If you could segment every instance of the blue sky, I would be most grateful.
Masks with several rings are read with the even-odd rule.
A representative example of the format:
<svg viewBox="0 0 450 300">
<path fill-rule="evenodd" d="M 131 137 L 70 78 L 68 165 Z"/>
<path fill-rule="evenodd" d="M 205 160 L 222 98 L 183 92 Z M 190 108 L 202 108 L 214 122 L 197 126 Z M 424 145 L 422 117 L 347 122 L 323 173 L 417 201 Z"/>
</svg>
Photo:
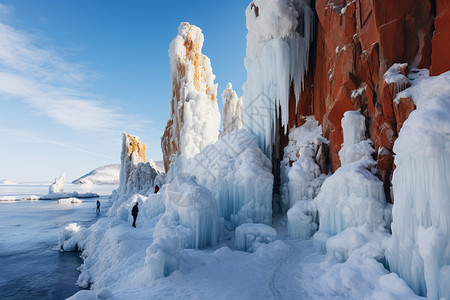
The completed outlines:
<svg viewBox="0 0 450 300">
<path fill-rule="evenodd" d="M 161 161 L 160 139 L 169 116 L 170 106 L 170 82 L 168 50 L 171 40 L 176 36 L 179 23 L 186 21 L 201 28 L 205 36 L 205 40 L 202 52 L 210 58 L 220 95 L 230 80 L 238 94 L 242 96 L 242 86 L 246 79 L 244 64 L 246 42 L 245 9 L 250 1 L 115 1 L 75 1 L 43 0 L 37 1 L 0 1 L 0 178 L 18 182 L 39 181 L 51 181 L 65 170 L 67 180 L 73 180 L 99 166 L 120 162 L 121 138 L 122 131 L 139 136 L 146 145 L 148 158 Z M 223 106 L 219 95 L 219 107 Z"/>
</svg>

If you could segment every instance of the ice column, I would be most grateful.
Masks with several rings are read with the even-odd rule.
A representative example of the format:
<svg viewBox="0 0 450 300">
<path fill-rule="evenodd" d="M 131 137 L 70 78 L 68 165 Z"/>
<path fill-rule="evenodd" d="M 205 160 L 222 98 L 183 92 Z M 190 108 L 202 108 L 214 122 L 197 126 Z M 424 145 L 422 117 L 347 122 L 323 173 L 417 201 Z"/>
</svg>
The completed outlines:
<svg viewBox="0 0 450 300">
<path fill-rule="evenodd" d="M 413 98 L 418 105 L 418 109 L 412 112 L 404 124 L 394 145 L 395 159 L 396 168 L 393 176 L 393 190 L 394 198 L 392 232 L 392 237 L 386 254 L 390 269 L 400 275 L 416 293 L 423 296 L 427 295 L 429 299 L 450 298 L 450 162 L 450 89 L 450 74 L 446 72 L 448 81 L 440 85 L 440 89 L 432 87 L 432 82 L 423 86 L 418 92 L 425 93 L 422 98 L 420 94 L 413 95 L 418 99 Z"/>
<path fill-rule="evenodd" d="M 168 172 L 170 164 L 179 159 L 177 174 L 180 172 L 186 160 L 192 157 L 208 145 L 216 141 L 219 135 L 220 115 L 216 98 L 218 85 L 214 83 L 215 76 L 212 72 L 210 59 L 201 53 L 204 39 L 201 29 L 188 23 L 181 23 L 178 29 L 178 34 L 171 43 L 169 49 L 171 80 L 171 116 L 167 123 L 165 131 L 161 141 L 165 168 Z"/>
<path fill-rule="evenodd" d="M 246 24 L 248 31 L 246 57 L 244 61 L 247 72 L 247 81 L 244 85 L 244 108 L 245 124 L 257 137 L 259 146 L 269 158 L 271 158 L 275 132 L 276 107 L 281 106 L 281 123 L 287 127 L 289 116 L 289 109 L 288 109 L 290 86 L 292 82 L 297 102 L 303 83 L 303 78 L 308 68 L 309 49 L 313 34 L 313 26 L 314 16 L 307 0 L 255 0 L 248 7 L 246 11 Z"/>
</svg>

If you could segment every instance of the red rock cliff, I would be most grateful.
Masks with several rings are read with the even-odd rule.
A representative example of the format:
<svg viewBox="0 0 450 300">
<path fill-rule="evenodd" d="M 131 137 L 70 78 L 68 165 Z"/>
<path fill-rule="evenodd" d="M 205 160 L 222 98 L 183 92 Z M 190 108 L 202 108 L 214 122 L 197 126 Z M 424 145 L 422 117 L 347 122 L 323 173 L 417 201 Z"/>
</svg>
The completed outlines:
<svg viewBox="0 0 450 300">
<path fill-rule="evenodd" d="M 400 90 L 392 84 L 386 84 L 383 74 L 394 63 L 406 63 L 410 66 L 422 68 L 431 68 L 431 75 L 437 75 L 450 69 L 450 58 L 448 52 L 450 37 L 450 2 L 442 0 L 436 1 L 436 19 L 433 12 L 435 3 L 427 0 L 400 0 L 396 1 L 384 0 L 317 0 L 314 4 L 317 16 L 316 21 L 316 35 L 310 58 L 311 68 L 305 79 L 305 88 L 301 95 L 301 99 L 296 112 L 290 111 L 290 126 L 301 125 L 302 116 L 313 113 L 318 121 L 322 124 L 323 135 L 330 140 L 329 151 L 332 172 L 340 166 L 339 153 L 343 139 L 341 120 L 345 111 L 360 109 L 367 121 L 368 135 L 373 141 L 378 154 L 377 160 L 378 175 L 385 183 L 385 190 L 389 200 L 390 177 L 393 167 L 393 144 L 404 121 L 415 107 L 410 99 L 402 99 L 398 105 L 392 101 Z M 409 67 L 403 67 L 401 72 L 406 74 Z"/>
</svg>

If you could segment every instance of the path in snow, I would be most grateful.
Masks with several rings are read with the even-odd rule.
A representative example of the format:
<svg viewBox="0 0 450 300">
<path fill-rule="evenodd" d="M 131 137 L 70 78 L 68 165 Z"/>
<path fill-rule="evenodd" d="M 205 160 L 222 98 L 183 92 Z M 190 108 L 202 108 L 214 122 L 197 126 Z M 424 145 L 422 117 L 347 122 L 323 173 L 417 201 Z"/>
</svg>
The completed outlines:
<svg viewBox="0 0 450 300">
<path fill-rule="evenodd" d="M 274 216 L 273 221 L 273 227 L 276 228 L 278 234 L 278 238 L 284 242 L 289 246 L 289 252 L 279 258 L 274 265 L 275 267 L 269 279 L 269 288 L 275 300 L 287 299 L 312 299 L 302 286 L 302 283 L 299 276 L 302 270 L 303 258 L 301 249 L 289 240 L 287 234 L 286 217 L 280 216 Z M 273 197 L 278 197 L 280 196 L 274 193 Z"/>
</svg>

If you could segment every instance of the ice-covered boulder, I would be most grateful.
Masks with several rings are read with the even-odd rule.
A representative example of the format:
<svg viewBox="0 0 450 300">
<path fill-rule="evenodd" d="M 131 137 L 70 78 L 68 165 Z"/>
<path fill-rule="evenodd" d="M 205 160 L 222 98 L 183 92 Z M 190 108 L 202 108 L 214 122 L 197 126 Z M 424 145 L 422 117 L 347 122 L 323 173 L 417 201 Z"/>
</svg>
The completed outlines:
<svg viewBox="0 0 450 300">
<path fill-rule="evenodd" d="M 182 166 L 186 160 L 192 157 L 208 145 L 216 141 L 219 135 L 220 115 L 217 102 L 217 86 L 214 82 L 215 76 L 212 72 L 210 59 L 201 53 L 204 39 L 201 29 L 188 23 L 181 23 L 178 29 L 178 34 L 171 43 L 169 49 L 171 80 L 171 116 L 167 123 L 161 142 L 165 169 L 169 170 L 171 164 L 179 158 Z"/>
<path fill-rule="evenodd" d="M 243 87 L 244 93 L 243 99 L 245 110 L 245 124 L 256 137 L 260 147 L 268 157 L 272 158 L 272 148 L 276 134 L 277 116 L 278 106 L 281 106 L 281 123 L 286 130 L 289 118 L 289 104 L 290 88 L 292 83 L 295 96 L 295 103 L 297 103 L 304 83 L 304 75 L 308 69 L 309 51 L 313 35 L 313 25 L 314 15 L 312 10 L 309 6 L 309 1 L 303 0 L 294 1 L 290 0 L 255 0 L 246 8 L 246 25 L 248 29 L 246 55 L 244 62 L 247 72 L 247 80 Z"/>
<path fill-rule="evenodd" d="M 235 245 L 238 250 L 247 251 L 254 251 L 258 243 L 268 243 L 272 242 L 276 240 L 277 233 L 274 228 L 264 224 L 252 223 L 244 223 L 237 227 L 235 231 Z"/>
<path fill-rule="evenodd" d="M 185 174 L 196 176 L 199 183 L 207 187 L 213 194 L 218 203 L 221 216 L 232 222 L 233 226 L 248 222 L 271 224 L 272 216 L 272 198 L 273 178 L 270 161 L 259 148 L 254 137 L 245 128 L 237 131 L 233 131 L 222 137 L 215 143 L 207 147 L 201 152 L 187 162 L 183 170 Z"/>
<path fill-rule="evenodd" d="M 62 193 L 64 189 L 65 181 L 65 172 L 64 172 L 57 178 L 56 178 L 54 182 L 50 185 L 49 190 L 49 194 L 60 193 Z"/>
<path fill-rule="evenodd" d="M 237 93 L 233 90 L 231 82 L 230 84 L 229 82 L 222 94 L 223 110 L 223 130 L 221 134 L 222 136 L 232 131 L 242 129 L 244 126 L 244 119 L 242 102 L 242 98 L 238 98 Z"/>
<path fill-rule="evenodd" d="M 417 294 L 428 297 L 428 299 L 450 298 L 450 190 L 450 71 L 435 77 L 429 77 L 426 70 L 418 71 L 415 79 L 410 77 L 412 86 L 397 95 L 398 99 L 410 97 L 417 106 L 417 110 L 413 111 L 405 122 L 394 145 L 395 159 L 396 168 L 393 176 L 393 188 L 394 202 L 393 209 L 392 238 L 388 244 L 386 254 L 390 269 L 399 274 Z"/>
</svg>

